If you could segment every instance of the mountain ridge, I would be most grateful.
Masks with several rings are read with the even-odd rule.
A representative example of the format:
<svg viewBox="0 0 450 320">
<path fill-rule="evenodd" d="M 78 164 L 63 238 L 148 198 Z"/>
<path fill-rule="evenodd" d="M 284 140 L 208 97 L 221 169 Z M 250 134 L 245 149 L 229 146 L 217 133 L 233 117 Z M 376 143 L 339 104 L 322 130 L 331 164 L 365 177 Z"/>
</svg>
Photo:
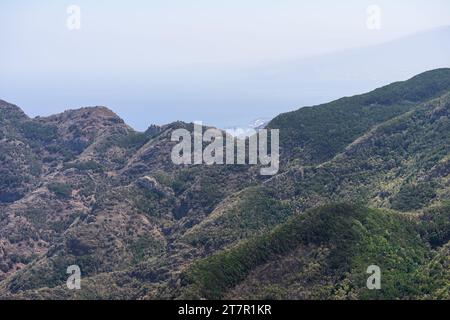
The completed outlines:
<svg viewBox="0 0 450 320">
<path fill-rule="evenodd" d="M 450 69 L 439 69 L 361 96 L 345 98 L 307 111 L 316 120 L 307 138 L 314 142 L 323 140 L 324 131 L 334 145 L 329 149 L 303 149 L 305 154 L 290 152 L 292 140 L 282 136 L 282 154 L 284 165 L 277 176 L 267 179 L 258 176 L 256 167 L 233 166 L 175 166 L 170 162 L 171 132 L 174 128 L 191 128 L 192 124 L 176 122 L 163 126 L 152 126 L 145 132 L 136 132 L 107 108 L 85 108 L 43 118 L 15 117 L 17 109 L 6 106 L 3 110 L 15 110 L 11 115 L 16 124 L 8 127 L 9 137 L 0 140 L 2 172 L 0 183 L 0 298 L 93 299 L 170 299 L 183 297 L 206 298 L 273 298 L 378 299 L 443 298 L 449 283 L 432 275 L 440 273 L 445 280 L 448 261 L 448 219 L 450 139 Z M 370 294 L 361 285 L 366 276 L 362 267 L 376 259 L 388 268 L 386 291 Z M 72 292 L 65 289 L 66 269 L 71 264 L 80 265 L 83 277 L 83 290 Z M 281 131 L 295 129 L 303 133 L 307 124 L 301 117 L 281 115 L 288 121 L 277 126 Z M 362 109 L 356 116 L 364 125 L 354 129 L 355 117 L 346 117 Z M 331 118 L 345 131 L 330 131 Z M 278 258 L 293 268 L 277 268 Z M 335 110 L 341 111 L 342 117 L 326 118 Z M 346 238 L 345 226 L 350 228 L 351 239 Z M 398 246 L 399 241 L 405 245 L 407 255 Z M 397 277 L 402 285 L 397 288 L 393 282 Z M 326 270 L 326 277 L 321 279 L 319 270 Z M 417 276 L 417 285 L 411 282 L 411 275 Z M 340 243 L 340 247 L 333 247 L 334 239 Z M 284 250 L 282 244 L 295 244 Z M 348 252 L 358 252 L 345 258 Z"/>
<path fill-rule="evenodd" d="M 415 106 L 417 101 L 431 99 L 450 89 L 450 69 L 445 68 L 426 72 L 416 76 L 406 81 L 398 82 L 376 89 L 369 93 L 339 99 L 327 104 L 323 104 L 318 106 L 301 108 L 295 111 L 279 115 L 269 123 L 268 128 L 283 128 L 281 135 L 281 150 L 286 153 L 286 158 L 302 158 L 301 153 L 312 156 L 303 159 L 304 165 L 314 164 L 328 160 L 347 145 L 375 125 L 408 111 Z M 352 128 L 339 127 L 344 122 Z"/>
</svg>

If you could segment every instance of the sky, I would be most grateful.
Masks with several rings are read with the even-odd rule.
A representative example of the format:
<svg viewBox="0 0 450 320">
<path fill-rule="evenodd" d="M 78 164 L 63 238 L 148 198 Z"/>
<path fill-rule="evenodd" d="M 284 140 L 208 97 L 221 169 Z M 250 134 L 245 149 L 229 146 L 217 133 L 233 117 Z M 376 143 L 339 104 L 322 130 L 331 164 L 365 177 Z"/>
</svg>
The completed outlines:
<svg viewBox="0 0 450 320">
<path fill-rule="evenodd" d="M 82 106 L 106 105 L 115 111 L 136 129 L 143 130 L 152 123 L 161 124 L 177 120 L 192 121 L 200 120 L 206 123 L 222 127 L 262 116 L 270 116 L 293 107 L 273 97 L 257 102 L 251 92 L 258 91 L 247 82 L 246 90 L 224 90 L 230 86 L 238 87 L 235 81 L 246 77 L 249 70 L 263 66 L 322 55 L 348 49 L 375 45 L 427 30 L 450 24 L 450 0 L 349 0 L 345 1 L 327 0 L 304 1 L 296 0 L 214 0 L 127 0 L 71 0 L 17 0 L 0 2 L 0 68 L 2 76 L 0 80 L 0 98 L 19 105 L 31 116 L 43 116 Z M 66 10 L 73 4 L 80 9 L 80 30 L 69 30 L 67 20 L 72 16 Z M 368 8 L 375 5 L 380 9 L 380 29 L 367 28 Z"/>
</svg>

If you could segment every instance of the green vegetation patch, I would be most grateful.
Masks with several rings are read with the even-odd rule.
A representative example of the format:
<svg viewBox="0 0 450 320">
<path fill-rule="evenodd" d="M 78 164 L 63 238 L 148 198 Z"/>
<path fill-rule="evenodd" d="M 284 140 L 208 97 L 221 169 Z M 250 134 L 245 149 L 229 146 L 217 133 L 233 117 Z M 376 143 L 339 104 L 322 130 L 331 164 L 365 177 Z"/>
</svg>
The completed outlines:
<svg viewBox="0 0 450 320">
<path fill-rule="evenodd" d="M 384 291 L 375 293 L 369 292 L 361 293 L 361 298 L 394 298 L 411 294 L 411 289 L 413 281 L 412 274 L 423 261 L 427 247 L 418 236 L 415 225 L 398 214 L 369 209 L 363 207 L 346 204 L 338 204 L 318 208 L 297 216 L 268 233 L 249 240 L 229 250 L 225 250 L 210 257 L 196 262 L 184 273 L 182 297 L 193 298 L 220 299 L 229 290 L 245 279 L 254 268 L 291 252 L 301 245 L 311 245 L 326 246 L 330 248 L 326 272 L 330 275 L 347 275 L 356 288 L 365 288 L 366 268 L 373 264 L 379 265 L 384 271 Z M 352 286 L 349 290 L 355 290 Z"/>
<path fill-rule="evenodd" d="M 436 194 L 433 185 L 430 183 L 420 183 L 416 184 L 407 184 L 403 186 L 397 194 L 391 200 L 391 205 L 393 209 L 404 212 L 408 211 L 412 211 L 421 209 L 431 202 L 436 196 Z"/>
<path fill-rule="evenodd" d="M 99 163 L 93 160 L 89 160 L 87 161 L 72 163 L 65 164 L 65 169 L 75 168 L 81 171 L 92 171 L 98 173 L 102 173 L 104 169 L 104 167 Z"/>
<path fill-rule="evenodd" d="M 43 124 L 35 121 L 31 121 L 23 123 L 21 129 L 24 136 L 28 139 L 32 140 L 36 140 L 44 142 L 49 142 L 57 138 L 57 127 L 55 126 Z"/>
<path fill-rule="evenodd" d="M 71 197 L 72 193 L 72 187 L 70 184 L 58 182 L 53 182 L 55 183 L 50 183 L 47 187 L 49 191 L 53 192 L 56 196 L 63 199 L 67 199 Z"/>
</svg>

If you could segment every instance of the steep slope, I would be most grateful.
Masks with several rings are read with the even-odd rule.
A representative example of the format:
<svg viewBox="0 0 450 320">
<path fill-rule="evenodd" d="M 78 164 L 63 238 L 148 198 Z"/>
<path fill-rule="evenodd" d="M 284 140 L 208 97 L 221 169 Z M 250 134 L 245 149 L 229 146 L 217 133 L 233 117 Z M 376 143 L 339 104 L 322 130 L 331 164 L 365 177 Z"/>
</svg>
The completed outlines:
<svg viewBox="0 0 450 320">
<path fill-rule="evenodd" d="M 160 127 L 153 126 L 143 133 L 135 132 L 107 108 L 98 107 L 69 111 L 53 117 L 30 119 L 15 106 L 4 104 L 2 120 L 7 135 L 1 142 L 12 146 L 4 163 L 13 169 L 13 162 L 25 181 L 15 184 L 3 180 L 4 190 L 20 197 L 0 203 L 0 297 L 18 298 L 83 299 L 101 298 L 118 299 L 195 297 L 199 298 L 374 298 L 441 298 L 448 285 L 446 270 L 448 255 L 448 207 L 442 204 L 450 198 L 449 178 L 450 108 L 449 69 L 442 69 L 420 75 L 409 81 L 392 85 L 362 96 L 349 98 L 309 110 L 311 119 L 323 119 L 323 127 L 294 116 L 280 127 L 281 131 L 310 132 L 307 140 L 283 140 L 285 154 L 295 160 L 281 174 L 268 179 L 258 177 L 257 167 L 235 166 L 175 166 L 170 160 L 170 152 L 175 143 L 170 140 L 171 132 L 177 128 L 192 129 L 192 125 L 179 122 Z M 366 269 L 371 264 L 380 265 L 386 274 L 385 290 L 379 292 L 365 291 Z M 69 291 L 65 288 L 66 268 L 73 263 L 79 265 L 83 273 L 83 291 Z M 290 153 L 291 143 L 310 145 L 300 154 Z M 333 109 L 341 127 L 332 127 Z M 33 159 L 41 166 L 39 171 L 31 171 Z M 363 205 L 326 205 L 343 201 Z M 322 149 L 318 141 L 334 145 Z"/>
<path fill-rule="evenodd" d="M 66 230 L 88 216 L 96 202 L 96 195 L 115 183 L 103 172 L 108 170 L 106 160 L 113 158 L 107 155 L 107 149 L 103 152 L 88 152 L 97 144 L 117 133 L 125 137 L 133 131 L 112 112 L 104 108 L 88 108 L 70 111 L 52 117 L 29 119 L 16 107 L 1 105 L 3 128 L 10 124 L 14 125 L 7 129 L 9 136 L 1 141 L 3 153 L 3 170 L 9 174 L 3 174 L 0 184 L 9 189 L 0 189 L 3 203 L 0 207 L 0 271 L 1 279 L 19 270 L 29 263 L 47 252 L 53 245 L 62 241 Z M 7 198 L 8 193 L 15 196 Z M 124 154 L 126 148 L 121 148 Z"/>
<path fill-rule="evenodd" d="M 421 294 L 417 297 L 421 299 L 450 300 L 450 242 L 438 250 L 436 255 L 426 265 L 421 268 L 419 276 L 420 276 L 421 288 Z"/>
<path fill-rule="evenodd" d="M 449 198 L 448 177 L 448 161 L 450 154 L 450 94 L 446 94 L 419 106 L 405 114 L 381 124 L 349 145 L 343 152 L 330 161 L 314 167 L 296 167 L 285 174 L 274 178 L 269 184 L 279 191 L 281 197 L 295 197 L 300 206 L 305 207 L 322 201 L 344 199 L 363 202 L 407 212 L 420 210 L 436 202 L 444 201 Z"/>
<path fill-rule="evenodd" d="M 38 183 L 36 178 L 40 175 L 41 165 L 39 159 L 33 153 L 30 147 L 25 141 L 20 128 L 30 119 L 16 106 L 0 100 L 0 200 L 0 204 L 13 202 L 19 199 L 34 186 Z"/>
<path fill-rule="evenodd" d="M 418 283 L 420 283 L 420 298 L 425 299 L 450 299 L 450 203 L 448 202 L 443 204 L 429 209 L 425 213 L 421 218 L 421 232 L 422 236 L 436 251 L 432 259 L 422 267 L 418 276 Z"/>
<path fill-rule="evenodd" d="M 311 167 L 293 166 L 286 172 L 274 177 L 253 189 L 247 189 L 229 199 L 201 223 L 190 230 L 180 240 L 199 249 L 212 251 L 223 248 L 241 239 L 254 235 L 283 221 L 294 212 L 299 212 L 326 203 L 344 200 L 352 202 L 360 202 L 371 206 L 406 212 L 416 212 L 450 199 L 449 177 L 450 137 L 450 94 L 446 94 L 421 105 L 405 114 L 381 124 L 349 145 L 343 152 L 328 162 Z"/>
<path fill-rule="evenodd" d="M 414 293 L 414 274 L 425 260 L 427 252 L 427 244 L 419 239 L 417 227 L 405 217 L 395 213 L 372 210 L 357 206 L 340 204 L 322 207 L 297 216 L 266 234 L 245 242 L 235 247 L 194 263 L 182 275 L 182 287 L 174 294 L 178 297 L 199 299 L 236 298 L 247 299 L 251 298 L 320 299 L 343 299 L 354 298 L 363 299 L 384 298 L 391 299 L 412 297 Z M 378 265 L 383 272 L 383 291 L 369 291 L 366 286 L 366 269 L 372 265 Z"/>
<path fill-rule="evenodd" d="M 369 93 L 357 96 L 344 98 L 330 103 L 313 107 L 302 108 L 296 111 L 280 115 L 271 121 L 267 127 L 280 129 L 282 151 L 285 161 L 294 160 L 302 165 L 314 165 L 331 159 L 338 153 L 343 151 L 345 147 L 376 125 L 393 118 L 410 110 L 419 104 L 441 95 L 450 90 L 450 69 L 440 69 L 423 73 L 407 81 L 395 83 L 378 89 Z"/>
<path fill-rule="evenodd" d="M 95 277 L 99 275 L 126 270 L 156 256 L 164 255 L 171 264 L 179 260 L 178 253 L 183 251 L 183 247 L 177 248 L 171 243 L 181 234 L 204 219 L 220 201 L 232 193 L 256 182 L 256 170 L 242 166 L 211 166 L 206 168 L 175 166 L 170 159 L 171 150 L 175 143 L 171 141 L 171 131 L 181 127 L 192 129 L 192 124 L 176 123 L 161 127 L 152 127 L 144 133 L 135 132 L 111 111 L 103 107 L 96 107 L 70 111 L 46 118 L 24 119 L 29 125 L 29 131 L 24 139 L 43 164 L 43 170 L 35 179 L 40 183 L 13 202 L 0 208 L 0 268 L 4 281 L 0 286 L 1 295 L 15 294 L 21 291 L 47 287 L 52 288 L 64 283 L 66 278 L 65 267 L 77 263 L 82 269 L 85 277 Z"/>
</svg>

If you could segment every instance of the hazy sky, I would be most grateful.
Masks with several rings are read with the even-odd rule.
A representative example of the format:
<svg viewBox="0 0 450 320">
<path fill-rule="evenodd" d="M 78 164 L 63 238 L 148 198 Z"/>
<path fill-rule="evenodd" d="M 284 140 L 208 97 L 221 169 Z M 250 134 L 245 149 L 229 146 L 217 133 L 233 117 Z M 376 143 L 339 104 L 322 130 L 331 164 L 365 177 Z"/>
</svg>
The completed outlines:
<svg viewBox="0 0 450 320">
<path fill-rule="evenodd" d="M 167 96 L 202 86 L 204 79 L 231 70 L 238 70 L 270 62 L 290 60 L 350 48 L 376 44 L 420 31 L 450 24 L 450 0 L 350 0 L 344 1 L 328 0 L 303 1 L 297 0 L 188 0 L 130 0 L 126 1 L 104 0 L 75 0 L 71 1 L 41 0 L 0 1 L 0 68 L 2 76 L 0 82 L 0 98 L 20 105 L 31 115 L 44 115 L 83 105 L 107 104 L 140 130 L 147 124 L 179 119 L 190 120 L 188 114 L 178 115 L 165 100 Z M 66 25 L 68 15 L 66 10 L 69 5 L 78 5 L 81 10 L 81 30 L 71 32 Z M 366 25 L 368 6 L 375 4 L 381 8 L 381 31 L 369 30 Z M 199 97 L 191 93 L 187 106 L 203 105 L 199 90 Z M 163 115 L 161 109 L 153 109 L 159 101 L 168 107 L 167 112 Z M 145 120 L 132 113 L 147 111 Z M 175 99 L 173 103 L 182 104 L 184 99 Z M 217 104 L 210 107 L 234 108 Z M 123 88 L 124 96 L 117 94 Z M 156 91 L 162 96 L 154 97 Z"/>
</svg>

